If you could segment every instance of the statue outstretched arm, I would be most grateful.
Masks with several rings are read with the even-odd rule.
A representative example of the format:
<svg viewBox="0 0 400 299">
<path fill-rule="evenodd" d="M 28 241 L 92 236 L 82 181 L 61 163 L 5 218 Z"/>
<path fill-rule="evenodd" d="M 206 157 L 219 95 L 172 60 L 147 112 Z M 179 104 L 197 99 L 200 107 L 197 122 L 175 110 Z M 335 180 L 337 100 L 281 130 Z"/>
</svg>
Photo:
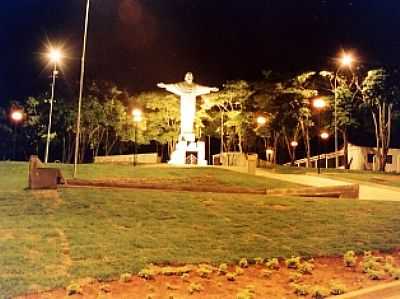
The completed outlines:
<svg viewBox="0 0 400 299">
<path fill-rule="evenodd" d="M 197 85 L 196 92 L 197 95 L 209 94 L 209 93 L 213 92 L 217 92 L 220 90 L 216 87 L 208 87 L 200 85 Z"/>
<path fill-rule="evenodd" d="M 161 88 L 165 89 L 170 92 L 180 96 L 182 95 L 181 89 L 177 88 L 176 84 L 166 84 L 162 82 L 161 82 L 156 85 L 160 88 Z"/>
</svg>

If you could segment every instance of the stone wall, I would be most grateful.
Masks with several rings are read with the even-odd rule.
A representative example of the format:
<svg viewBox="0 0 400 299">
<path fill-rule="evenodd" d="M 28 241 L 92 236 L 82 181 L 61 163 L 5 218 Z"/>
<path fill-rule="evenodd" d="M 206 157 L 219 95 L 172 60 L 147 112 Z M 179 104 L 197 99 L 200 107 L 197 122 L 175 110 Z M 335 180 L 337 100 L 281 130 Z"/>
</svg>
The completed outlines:
<svg viewBox="0 0 400 299">
<path fill-rule="evenodd" d="M 130 154 L 132 155 L 120 155 L 104 156 L 100 156 L 96 157 L 94 163 L 124 163 L 128 164 L 133 163 L 133 161 L 134 155 Z M 137 154 L 136 157 L 136 162 L 139 164 L 155 164 L 160 162 L 157 153 L 148 153 L 144 154 Z"/>
</svg>

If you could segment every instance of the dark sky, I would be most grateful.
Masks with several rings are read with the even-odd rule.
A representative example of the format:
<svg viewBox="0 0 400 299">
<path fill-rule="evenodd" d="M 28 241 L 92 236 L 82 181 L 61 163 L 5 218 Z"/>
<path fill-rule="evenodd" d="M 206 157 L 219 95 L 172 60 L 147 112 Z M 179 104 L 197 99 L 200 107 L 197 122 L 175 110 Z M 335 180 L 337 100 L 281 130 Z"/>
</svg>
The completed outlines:
<svg viewBox="0 0 400 299">
<path fill-rule="evenodd" d="M 357 1 L 325 0 L 249 0 L 245 1 L 233 0 L 92 0 L 87 63 L 88 78 L 111 80 L 131 91 L 137 91 L 154 88 L 158 81 L 168 82 L 182 80 L 185 71 L 192 71 L 199 83 L 221 85 L 228 79 L 253 79 L 261 77 L 261 69 L 269 69 L 278 72 L 295 72 L 308 69 L 334 67 L 333 59 L 340 49 L 354 49 L 361 61 L 372 65 L 381 64 L 400 64 L 400 0 L 361 0 Z M 0 104 L 5 105 L 9 101 L 40 93 L 48 87 L 50 74 L 41 55 L 47 40 L 64 44 L 68 57 L 64 63 L 62 81 L 71 86 L 77 81 L 79 73 L 85 0 L 2 0 L 0 13 Z"/>
</svg>

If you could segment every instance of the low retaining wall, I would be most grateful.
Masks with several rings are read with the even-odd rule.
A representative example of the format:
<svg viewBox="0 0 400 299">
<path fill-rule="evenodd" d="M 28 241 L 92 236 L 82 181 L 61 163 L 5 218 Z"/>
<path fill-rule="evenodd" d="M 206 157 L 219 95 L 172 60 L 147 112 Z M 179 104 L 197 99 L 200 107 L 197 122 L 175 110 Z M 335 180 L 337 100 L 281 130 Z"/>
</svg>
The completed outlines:
<svg viewBox="0 0 400 299">
<path fill-rule="evenodd" d="M 124 163 L 128 164 L 133 163 L 134 155 L 132 154 L 130 155 L 121 155 L 103 156 L 99 156 L 95 157 L 95 159 L 94 163 Z M 157 153 L 147 153 L 145 154 L 137 154 L 136 157 L 136 162 L 140 164 L 154 164 L 159 163 L 159 159 Z"/>
<path fill-rule="evenodd" d="M 247 167 L 247 155 L 243 153 L 237 152 L 223 152 L 225 153 L 214 155 L 213 156 L 213 165 L 233 166 L 246 167 Z"/>
<path fill-rule="evenodd" d="M 288 195 L 304 197 L 323 197 L 340 198 L 359 199 L 359 184 L 354 184 L 352 185 L 347 185 L 327 187 L 313 187 L 282 189 L 277 189 L 267 190 L 267 195 L 280 196 Z"/>
</svg>

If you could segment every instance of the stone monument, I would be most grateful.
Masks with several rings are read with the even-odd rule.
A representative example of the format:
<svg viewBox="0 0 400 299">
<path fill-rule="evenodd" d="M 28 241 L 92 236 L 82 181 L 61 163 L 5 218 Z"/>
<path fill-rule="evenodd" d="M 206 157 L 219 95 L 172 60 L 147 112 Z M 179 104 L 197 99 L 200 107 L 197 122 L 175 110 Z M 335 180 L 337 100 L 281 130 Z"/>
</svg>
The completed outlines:
<svg viewBox="0 0 400 299">
<path fill-rule="evenodd" d="M 194 125 L 196 110 L 196 97 L 218 91 L 220 89 L 213 87 L 208 87 L 197 84 L 193 82 L 193 74 L 189 72 L 186 74 L 183 82 L 171 84 L 158 83 L 157 86 L 177 95 L 180 96 L 180 103 L 181 123 L 179 139 L 175 150 L 172 154 L 169 163 L 177 165 L 190 164 L 207 165 L 207 161 L 205 158 L 205 143 L 200 141 L 196 142 L 193 127 L 194 129 Z"/>
</svg>

